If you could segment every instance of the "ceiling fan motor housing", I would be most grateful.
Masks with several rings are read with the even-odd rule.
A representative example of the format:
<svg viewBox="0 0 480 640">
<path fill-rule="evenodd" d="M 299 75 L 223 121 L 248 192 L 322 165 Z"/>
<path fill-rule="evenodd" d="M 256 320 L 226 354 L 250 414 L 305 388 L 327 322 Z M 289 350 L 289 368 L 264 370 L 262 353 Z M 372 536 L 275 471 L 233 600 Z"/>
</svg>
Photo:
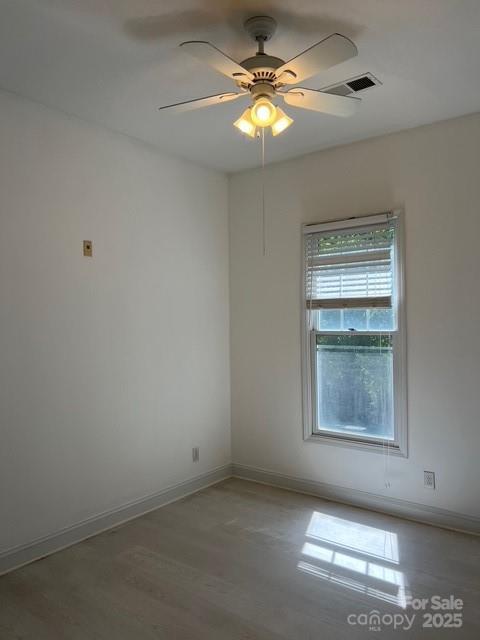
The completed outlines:
<svg viewBox="0 0 480 640">
<path fill-rule="evenodd" d="M 275 89 L 272 83 L 266 82 L 261 82 L 253 84 L 250 88 L 250 93 L 253 99 L 256 100 L 260 98 L 265 97 L 270 99 L 275 96 Z"/>
<path fill-rule="evenodd" d="M 252 95 L 258 95 L 258 90 L 254 88 L 260 84 L 268 92 L 263 95 L 273 95 L 266 85 L 269 85 L 272 90 L 276 83 L 276 69 L 283 65 L 284 61 L 277 57 L 266 54 L 257 54 L 241 62 L 241 66 L 251 72 L 254 77 L 253 81 L 238 80 L 237 84 L 242 87 L 251 91 Z"/>
<path fill-rule="evenodd" d="M 265 54 L 257 54 L 244 60 L 239 64 L 249 71 L 256 77 L 262 77 L 275 76 L 274 71 L 285 63 L 283 59 L 263 53 Z"/>
</svg>

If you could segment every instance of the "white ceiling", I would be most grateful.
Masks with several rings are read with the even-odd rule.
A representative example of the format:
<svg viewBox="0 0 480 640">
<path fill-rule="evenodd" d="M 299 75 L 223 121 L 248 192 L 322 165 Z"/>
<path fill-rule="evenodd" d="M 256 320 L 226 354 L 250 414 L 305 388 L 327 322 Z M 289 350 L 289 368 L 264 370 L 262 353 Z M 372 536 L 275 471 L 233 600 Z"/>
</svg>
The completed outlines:
<svg viewBox="0 0 480 640">
<path fill-rule="evenodd" d="M 360 55 L 303 84 L 315 89 L 369 71 L 379 78 L 384 84 L 365 93 L 359 115 L 347 120 L 287 107 L 296 122 L 284 135 L 266 141 L 267 161 L 277 161 L 315 150 L 452 117 L 480 111 L 480 0 L 294 0 L 263 1 L 239 0 L 0 0 L 0 87 L 137 138 L 184 157 L 228 172 L 259 165 L 259 144 L 241 136 L 230 124 L 242 112 L 242 104 L 233 102 L 185 114 L 158 113 L 157 106 L 232 89 L 231 82 L 183 53 L 176 45 L 185 39 L 207 39 L 239 61 L 253 54 L 255 48 L 241 27 L 245 17 L 268 13 L 279 22 L 277 34 L 267 46 L 267 51 L 286 60 L 336 30 L 356 41 Z"/>
</svg>

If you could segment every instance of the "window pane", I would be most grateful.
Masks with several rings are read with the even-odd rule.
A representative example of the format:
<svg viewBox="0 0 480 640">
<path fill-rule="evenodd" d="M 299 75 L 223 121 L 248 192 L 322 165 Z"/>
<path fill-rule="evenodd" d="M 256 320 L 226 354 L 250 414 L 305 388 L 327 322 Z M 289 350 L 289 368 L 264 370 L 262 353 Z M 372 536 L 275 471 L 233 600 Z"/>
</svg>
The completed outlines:
<svg viewBox="0 0 480 640">
<path fill-rule="evenodd" d="M 320 330 L 327 331 L 342 330 L 343 320 L 342 318 L 343 314 L 343 310 L 337 309 L 324 309 L 312 312 L 315 314 L 317 322 L 315 327 Z"/>
<path fill-rule="evenodd" d="M 312 311 L 313 316 L 314 328 L 320 331 L 347 331 L 353 329 L 357 331 L 392 331 L 395 329 L 394 322 L 394 314 L 393 309 L 372 308 L 368 309 L 323 309 Z"/>
<path fill-rule="evenodd" d="M 367 309 L 345 309 L 343 312 L 343 322 L 347 329 L 367 330 Z"/>
<path fill-rule="evenodd" d="M 317 430 L 323 432 L 327 431 L 343 434 L 374 437 L 393 440 L 394 436 L 393 419 L 393 348 L 391 335 L 316 335 L 317 408 Z"/>
</svg>

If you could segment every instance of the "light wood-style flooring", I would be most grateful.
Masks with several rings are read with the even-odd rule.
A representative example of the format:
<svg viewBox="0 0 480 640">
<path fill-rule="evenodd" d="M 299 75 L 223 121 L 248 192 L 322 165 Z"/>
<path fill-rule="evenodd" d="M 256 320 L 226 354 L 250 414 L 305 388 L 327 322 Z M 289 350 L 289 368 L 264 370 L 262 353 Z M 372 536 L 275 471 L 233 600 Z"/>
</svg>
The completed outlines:
<svg viewBox="0 0 480 640">
<path fill-rule="evenodd" d="M 238 479 L 229 479 L 0 578 L 0 640 L 319 640 L 365 638 L 480 638 L 480 538 L 453 532 Z M 409 597 L 428 598 L 435 596 L 462 598 L 461 628 L 422 628 L 425 611 L 405 607 Z M 393 630 L 393 616 L 416 615 L 409 631 Z M 443 610 L 434 623 L 445 622 Z M 381 628 L 377 630 L 377 619 L 372 611 L 378 611 Z"/>
</svg>

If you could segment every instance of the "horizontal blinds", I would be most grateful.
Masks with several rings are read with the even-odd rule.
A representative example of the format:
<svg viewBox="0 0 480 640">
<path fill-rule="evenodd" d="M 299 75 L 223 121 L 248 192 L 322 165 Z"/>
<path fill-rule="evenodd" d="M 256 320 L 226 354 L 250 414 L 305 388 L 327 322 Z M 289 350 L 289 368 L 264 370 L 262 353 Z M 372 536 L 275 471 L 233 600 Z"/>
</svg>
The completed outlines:
<svg viewBox="0 0 480 640">
<path fill-rule="evenodd" d="M 391 307 L 393 279 L 392 254 L 395 229 L 392 223 L 385 223 L 359 229 L 346 229 L 309 233 L 305 235 L 306 295 L 307 306 L 312 309 L 331 308 L 340 308 Z"/>
</svg>

